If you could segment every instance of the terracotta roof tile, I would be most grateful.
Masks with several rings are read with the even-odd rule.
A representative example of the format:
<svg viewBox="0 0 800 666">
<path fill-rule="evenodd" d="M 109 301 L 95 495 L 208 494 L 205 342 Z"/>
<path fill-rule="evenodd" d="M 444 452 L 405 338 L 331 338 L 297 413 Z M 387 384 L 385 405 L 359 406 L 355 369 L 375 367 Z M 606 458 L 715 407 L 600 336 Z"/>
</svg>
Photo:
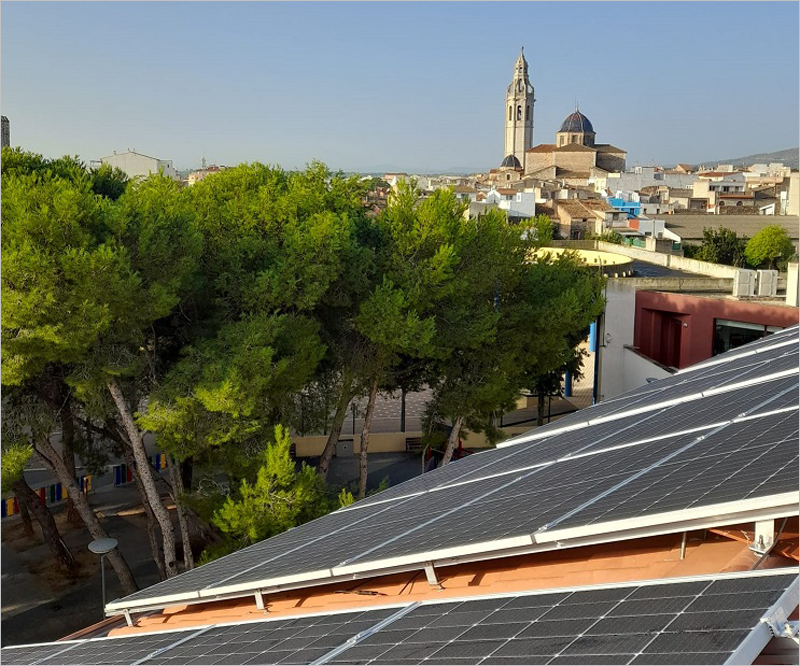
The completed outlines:
<svg viewBox="0 0 800 666">
<path fill-rule="evenodd" d="M 628 154 L 625 150 L 617 147 L 610 144 L 595 144 L 595 149 L 599 152 L 617 153 L 624 154 Z"/>
<path fill-rule="evenodd" d="M 566 144 L 562 146 L 553 149 L 558 152 L 598 152 L 595 148 L 590 147 L 580 144 L 575 143 L 573 144 Z"/>
<path fill-rule="evenodd" d="M 525 152 L 532 153 L 530 152 L 539 153 L 544 153 L 551 152 L 558 147 L 554 144 L 540 144 L 528 150 Z"/>
</svg>

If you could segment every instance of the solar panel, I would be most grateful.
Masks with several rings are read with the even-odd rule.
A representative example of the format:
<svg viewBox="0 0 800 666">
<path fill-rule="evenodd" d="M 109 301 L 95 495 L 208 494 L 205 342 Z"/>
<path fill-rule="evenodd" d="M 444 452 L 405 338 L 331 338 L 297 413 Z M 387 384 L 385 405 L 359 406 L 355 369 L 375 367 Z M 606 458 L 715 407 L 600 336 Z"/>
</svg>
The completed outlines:
<svg viewBox="0 0 800 666">
<path fill-rule="evenodd" d="M 74 642 L 57 642 L 40 645 L 6 646 L 2 648 L 2 663 L 7 664 L 35 664 L 46 658 L 58 654 L 74 647 L 78 644 Z"/>
<path fill-rule="evenodd" d="M 697 443 L 691 448 L 614 491 L 598 498 L 594 503 L 575 514 L 558 521 L 559 528 L 596 523 L 612 518 L 618 520 L 656 511 L 660 512 L 687 509 L 700 504 L 713 504 L 740 499 L 784 493 L 797 489 L 796 461 L 798 434 L 797 412 L 793 411 L 731 425 Z M 794 470 L 793 475 L 781 474 L 781 470 Z"/>
<path fill-rule="evenodd" d="M 238 664 L 258 663 L 283 664 L 309 664 L 319 659 L 357 634 L 373 627 L 380 621 L 397 611 L 390 609 L 370 610 L 278 620 L 214 627 L 194 639 L 167 650 L 143 663 L 149 664 L 176 665 L 233 663 Z"/>
<path fill-rule="evenodd" d="M 129 664 L 409 664 L 453 663 L 488 664 L 519 663 L 724 663 L 752 633 L 770 609 L 779 608 L 785 613 L 796 605 L 797 571 L 783 569 L 647 582 L 573 588 L 420 603 L 211 626 L 192 629 L 2 649 L 3 663 L 30 664 L 50 655 L 40 663 Z"/>
<path fill-rule="evenodd" d="M 446 549 L 470 548 L 473 556 L 502 548 L 530 545 L 544 532 L 769 496 L 797 491 L 796 464 L 796 412 L 776 415 L 772 412 L 797 408 L 797 349 L 772 346 L 737 363 L 714 365 L 697 372 L 673 377 L 574 415 L 576 429 L 565 429 L 565 419 L 538 430 L 516 445 L 471 456 L 341 510 L 110 604 L 109 609 L 155 606 L 220 594 L 245 593 L 262 587 L 311 584 L 342 575 L 376 570 L 397 557 L 409 564 L 441 556 Z M 687 403 L 664 406 L 665 401 L 681 400 L 705 391 L 713 393 Z M 745 413 L 753 422 L 731 423 Z M 714 395 L 719 388 L 736 388 Z M 642 412 L 630 415 L 631 408 L 640 408 Z M 797 338 L 797 328 L 787 339 Z M 784 376 L 766 379 L 782 371 Z"/>
<path fill-rule="evenodd" d="M 716 581 L 710 579 L 662 584 L 630 585 L 550 593 L 508 596 L 451 603 L 425 603 L 330 660 L 330 664 L 463 663 L 477 664 L 640 663 L 724 663 L 757 626 L 764 614 L 798 578 L 795 573 L 764 576 L 743 575 Z"/>
</svg>

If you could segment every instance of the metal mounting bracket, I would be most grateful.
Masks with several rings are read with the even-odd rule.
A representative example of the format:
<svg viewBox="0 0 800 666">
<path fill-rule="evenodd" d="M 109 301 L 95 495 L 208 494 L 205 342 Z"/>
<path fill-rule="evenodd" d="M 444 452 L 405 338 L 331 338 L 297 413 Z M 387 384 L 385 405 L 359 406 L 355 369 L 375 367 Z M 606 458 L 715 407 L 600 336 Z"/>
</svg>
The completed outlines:
<svg viewBox="0 0 800 666">
<path fill-rule="evenodd" d="M 257 609 L 262 610 L 266 613 L 268 612 L 262 590 L 255 590 L 255 597 L 256 605 Z"/>
<path fill-rule="evenodd" d="M 773 545 L 775 534 L 775 520 L 765 520 L 754 522 L 754 538 L 753 542 L 750 546 L 751 550 L 758 554 L 763 554 L 769 551 Z"/>
<path fill-rule="evenodd" d="M 438 578 L 434 567 L 432 562 L 426 562 L 424 569 L 428 583 L 433 587 L 441 591 L 443 588 Z"/>
<path fill-rule="evenodd" d="M 134 625 L 130 611 L 126 608 L 123 612 L 127 625 L 128 626 L 132 626 Z"/>
</svg>

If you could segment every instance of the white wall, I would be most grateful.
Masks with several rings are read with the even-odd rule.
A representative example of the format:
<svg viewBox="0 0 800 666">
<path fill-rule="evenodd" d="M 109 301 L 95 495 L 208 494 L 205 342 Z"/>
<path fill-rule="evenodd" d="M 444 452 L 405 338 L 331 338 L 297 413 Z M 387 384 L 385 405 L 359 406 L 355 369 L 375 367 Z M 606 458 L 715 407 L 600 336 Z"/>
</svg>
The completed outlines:
<svg viewBox="0 0 800 666">
<path fill-rule="evenodd" d="M 120 169 L 130 178 L 145 177 L 151 174 L 162 172 L 168 177 L 177 180 L 178 176 L 170 160 L 161 160 L 131 151 L 126 151 L 125 153 L 115 154 L 102 158 L 101 162 Z"/>
<path fill-rule="evenodd" d="M 787 270 L 786 295 L 786 302 L 788 306 L 798 307 L 798 290 L 799 286 L 798 281 L 799 277 L 798 270 L 798 263 L 794 262 L 788 264 Z"/>
<path fill-rule="evenodd" d="M 603 330 L 601 334 L 600 369 L 600 379 L 599 394 L 600 400 L 611 398 L 623 392 L 625 384 L 624 369 L 624 346 L 633 343 L 635 307 L 635 289 L 626 284 L 625 280 L 607 279 L 605 292 L 606 302 Z"/>
<path fill-rule="evenodd" d="M 623 353 L 624 376 L 622 389 L 621 393 L 643 386 L 649 378 L 661 379 L 672 376 L 672 373 L 632 349 L 626 348 Z"/>
<path fill-rule="evenodd" d="M 635 312 L 635 299 L 636 289 L 630 282 L 623 279 L 607 279 L 606 284 L 606 304 L 603 331 L 601 331 L 600 376 L 599 396 L 601 401 L 610 399 L 647 383 L 648 378 L 662 378 L 671 376 L 670 372 L 659 365 L 627 347 L 633 345 Z"/>
</svg>

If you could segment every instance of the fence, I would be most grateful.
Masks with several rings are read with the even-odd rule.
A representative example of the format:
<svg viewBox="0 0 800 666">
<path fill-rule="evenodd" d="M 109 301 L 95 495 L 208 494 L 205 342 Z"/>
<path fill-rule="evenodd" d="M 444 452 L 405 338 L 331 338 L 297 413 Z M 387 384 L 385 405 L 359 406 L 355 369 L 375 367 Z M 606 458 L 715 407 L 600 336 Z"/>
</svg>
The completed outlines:
<svg viewBox="0 0 800 666">
<path fill-rule="evenodd" d="M 60 482 L 34 489 L 43 505 L 48 506 L 56 505 L 66 500 L 68 496 L 66 490 Z M 0 517 L 5 518 L 10 517 L 19 513 L 19 505 L 16 497 L 6 497 L 0 503 Z M 92 474 L 87 474 L 76 477 L 76 481 L 84 494 L 88 494 L 92 489 Z"/>
<path fill-rule="evenodd" d="M 133 478 L 132 471 L 126 463 L 121 463 L 113 467 L 114 475 L 114 486 L 120 486 L 132 482 Z M 153 455 L 149 459 L 151 464 L 156 471 L 160 471 L 167 468 L 167 455 L 162 453 Z"/>
</svg>

